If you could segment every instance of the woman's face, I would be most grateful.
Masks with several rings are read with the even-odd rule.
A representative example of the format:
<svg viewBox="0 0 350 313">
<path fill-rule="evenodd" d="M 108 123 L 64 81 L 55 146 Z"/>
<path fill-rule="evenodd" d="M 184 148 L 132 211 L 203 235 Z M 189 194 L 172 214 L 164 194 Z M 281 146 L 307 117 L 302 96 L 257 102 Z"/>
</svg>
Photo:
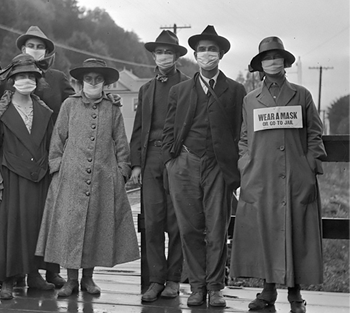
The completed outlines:
<svg viewBox="0 0 350 313">
<path fill-rule="evenodd" d="M 36 77 L 34 73 L 19 73 L 14 76 L 14 81 L 15 81 L 23 79 L 29 79 L 35 81 L 36 81 Z"/>
<path fill-rule="evenodd" d="M 104 82 L 104 78 L 101 74 L 91 72 L 93 73 L 88 73 L 83 76 L 83 81 L 89 84 L 94 86 L 96 85 Z"/>
</svg>

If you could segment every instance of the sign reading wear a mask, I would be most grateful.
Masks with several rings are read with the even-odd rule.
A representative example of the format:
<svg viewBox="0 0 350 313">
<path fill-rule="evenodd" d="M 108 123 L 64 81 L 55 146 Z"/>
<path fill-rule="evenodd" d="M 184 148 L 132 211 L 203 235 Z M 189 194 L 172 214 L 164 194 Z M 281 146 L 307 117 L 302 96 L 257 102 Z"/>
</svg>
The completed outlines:
<svg viewBox="0 0 350 313">
<path fill-rule="evenodd" d="M 278 107 L 273 107 L 257 109 L 254 109 L 253 115 L 254 117 L 254 131 L 258 131 L 271 129 L 290 128 L 302 128 L 303 126 L 302 113 L 301 106 L 276 106 Z"/>
</svg>

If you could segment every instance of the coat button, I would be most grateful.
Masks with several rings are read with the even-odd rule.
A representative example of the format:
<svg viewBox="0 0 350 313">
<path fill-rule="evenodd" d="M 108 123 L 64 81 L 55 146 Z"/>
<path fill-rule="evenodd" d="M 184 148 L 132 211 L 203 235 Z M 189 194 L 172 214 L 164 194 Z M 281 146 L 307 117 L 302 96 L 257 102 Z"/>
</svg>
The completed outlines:
<svg viewBox="0 0 350 313">
<path fill-rule="evenodd" d="M 93 119 L 96 119 L 97 115 L 95 113 L 91 115 Z"/>
<path fill-rule="evenodd" d="M 91 180 L 86 180 L 86 184 L 91 185 Z"/>
<path fill-rule="evenodd" d="M 97 106 L 95 105 L 92 106 L 93 109 L 97 109 Z"/>
<path fill-rule="evenodd" d="M 92 135 L 90 138 L 91 141 L 94 141 L 95 139 L 94 135 L 93 137 Z"/>
<path fill-rule="evenodd" d="M 85 192 L 86 196 L 90 196 L 90 192 L 86 192 L 86 194 Z"/>
<path fill-rule="evenodd" d="M 92 129 L 96 129 L 96 124 L 92 124 L 91 127 Z"/>
<path fill-rule="evenodd" d="M 34 172 L 30 173 L 30 175 L 33 180 L 37 180 L 38 178 L 38 173 Z"/>
<path fill-rule="evenodd" d="M 32 158 L 29 160 L 34 161 L 34 159 Z"/>
<path fill-rule="evenodd" d="M 282 147 L 281 145 L 279 149 L 282 151 L 286 150 L 285 149 L 285 146 L 282 145 Z"/>
<path fill-rule="evenodd" d="M 87 173 L 91 173 L 91 169 L 89 168 L 87 168 L 86 171 Z"/>
<path fill-rule="evenodd" d="M 90 156 L 87 160 L 88 162 L 92 162 L 92 158 Z"/>
</svg>

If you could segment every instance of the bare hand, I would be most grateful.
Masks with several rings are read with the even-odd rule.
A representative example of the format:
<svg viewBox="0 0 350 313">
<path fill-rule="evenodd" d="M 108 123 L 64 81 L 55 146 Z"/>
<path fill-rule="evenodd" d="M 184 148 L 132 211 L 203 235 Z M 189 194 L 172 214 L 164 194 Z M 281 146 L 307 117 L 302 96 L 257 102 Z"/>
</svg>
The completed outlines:
<svg viewBox="0 0 350 313">
<path fill-rule="evenodd" d="M 137 184 L 139 184 L 137 183 L 142 184 L 142 178 L 141 171 L 141 167 L 139 167 L 137 166 L 132 169 L 131 177 L 131 181 L 132 179 L 133 183 Z"/>
</svg>

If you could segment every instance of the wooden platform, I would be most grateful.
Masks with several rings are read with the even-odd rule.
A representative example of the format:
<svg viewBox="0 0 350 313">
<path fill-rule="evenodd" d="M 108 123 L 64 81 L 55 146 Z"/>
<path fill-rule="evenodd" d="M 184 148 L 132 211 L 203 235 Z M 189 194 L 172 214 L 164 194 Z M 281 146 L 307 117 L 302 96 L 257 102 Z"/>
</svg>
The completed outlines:
<svg viewBox="0 0 350 313">
<path fill-rule="evenodd" d="M 227 304 L 227 308 L 212 308 L 207 304 L 197 307 L 187 307 L 187 299 L 190 293 L 190 285 L 181 283 L 180 296 L 175 299 L 161 299 L 148 304 L 141 303 L 141 279 L 140 260 L 116 266 L 112 268 L 95 268 L 94 280 L 102 288 L 102 294 L 98 296 L 92 296 L 84 292 L 62 299 L 57 299 L 57 291 L 40 291 L 23 288 L 15 288 L 15 299 L 0 302 L 0 313 L 68 312 L 83 313 L 107 313 L 111 312 L 126 313 L 189 313 L 214 312 L 218 313 L 231 312 L 248 312 L 248 304 L 260 290 L 253 288 L 231 289 L 226 287 L 223 291 Z M 301 293 L 307 302 L 307 313 L 349 313 L 350 309 L 349 302 L 349 294 L 305 291 Z M 290 309 L 287 297 L 286 290 L 279 290 L 278 298 L 274 308 L 267 309 L 259 312 L 273 312 L 288 313 Z M 139 213 L 139 205 L 133 205 L 134 221 Z M 66 271 L 62 269 L 62 276 L 66 278 Z"/>
</svg>

